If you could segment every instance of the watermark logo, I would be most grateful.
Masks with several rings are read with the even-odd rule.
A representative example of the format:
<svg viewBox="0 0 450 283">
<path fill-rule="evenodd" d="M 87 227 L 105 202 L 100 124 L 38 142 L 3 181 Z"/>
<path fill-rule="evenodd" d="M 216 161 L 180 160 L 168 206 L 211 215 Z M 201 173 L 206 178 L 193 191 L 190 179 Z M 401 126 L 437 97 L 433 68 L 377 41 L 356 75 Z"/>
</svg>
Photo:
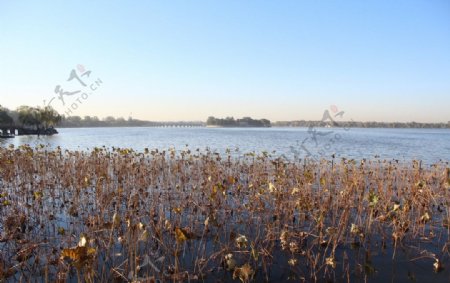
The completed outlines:
<svg viewBox="0 0 450 283">
<path fill-rule="evenodd" d="M 48 101 L 44 100 L 44 106 L 50 106 L 55 100 L 60 102 L 61 107 L 63 107 L 63 111 L 66 116 L 70 116 L 75 111 L 95 92 L 100 88 L 103 82 L 100 78 L 92 79 L 92 70 L 86 70 L 85 65 L 78 64 L 75 68 L 71 70 L 68 77 L 67 82 L 71 82 L 68 88 L 73 91 L 66 90 L 66 86 L 63 87 L 59 84 L 55 86 L 54 93 L 57 94 Z M 77 89 L 73 90 L 76 87 L 73 85 L 77 85 Z"/>
<path fill-rule="evenodd" d="M 302 157 L 306 159 L 312 159 L 317 161 L 326 154 L 327 151 L 331 150 L 334 145 L 342 139 L 342 135 L 335 130 L 340 128 L 345 131 L 349 130 L 344 121 L 343 122 L 345 111 L 339 111 L 339 108 L 335 105 L 331 105 L 329 109 L 324 110 L 322 118 L 319 122 L 311 122 L 308 127 L 307 134 L 308 132 L 308 137 L 304 138 L 301 142 L 297 140 L 296 146 L 290 146 L 290 151 L 294 156 L 294 160 L 298 160 Z"/>
</svg>

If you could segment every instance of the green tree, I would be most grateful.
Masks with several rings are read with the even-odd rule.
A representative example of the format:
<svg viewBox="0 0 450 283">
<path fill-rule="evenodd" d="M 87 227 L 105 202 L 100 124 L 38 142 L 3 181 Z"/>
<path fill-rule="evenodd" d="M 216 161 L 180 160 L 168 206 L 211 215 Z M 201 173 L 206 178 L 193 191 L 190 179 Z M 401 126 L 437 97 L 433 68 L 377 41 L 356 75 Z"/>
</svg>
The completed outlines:
<svg viewBox="0 0 450 283">
<path fill-rule="evenodd" d="M 8 109 L 3 107 L 0 104 L 0 126 L 11 126 L 13 123 L 14 122 L 12 117 L 9 115 L 9 111 Z"/>
<path fill-rule="evenodd" d="M 63 120 L 60 114 L 50 106 L 47 106 L 42 109 L 38 109 L 40 112 L 40 121 L 44 127 L 45 128 L 53 127 Z"/>
<path fill-rule="evenodd" d="M 40 129 L 42 128 L 47 129 L 56 125 L 62 120 L 62 118 L 57 111 L 52 108 L 51 106 L 47 106 L 43 108 L 37 107 L 24 106 L 20 106 L 17 110 L 19 122 L 24 126 L 30 126 L 36 129 Z"/>
<path fill-rule="evenodd" d="M 26 106 L 20 106 L 17 110 L 18 114 L 18 118 L 20 122 L 21 122 L 23 126 L 31 126 L 36 128 L 37 130 L 41 124 L 41 113 L 38 108 L 34 107 Z"/>
<path fill-rule="evenodd" d="M 217 123 L 216 118 L 212 116 L 208 117 L 206 124 L 207 122 L 207 125 L 216 125 Z"/>
</svg>

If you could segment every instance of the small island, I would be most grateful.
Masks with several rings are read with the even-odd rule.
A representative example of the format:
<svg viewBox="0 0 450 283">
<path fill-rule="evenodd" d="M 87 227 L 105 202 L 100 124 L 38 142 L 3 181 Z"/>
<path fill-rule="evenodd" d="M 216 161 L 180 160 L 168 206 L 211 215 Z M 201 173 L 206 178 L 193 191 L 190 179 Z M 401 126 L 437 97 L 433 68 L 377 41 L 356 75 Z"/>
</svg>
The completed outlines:
<svg viewBox="0 0 450 283">
<path fill-rule="evenodd" d="M 223 119 L 211 116 L 207 118 L 206 126 L 209 127 L 271 127 L 271 123 L 270 120 L 264 119 L 255 120 L 250 117 L 244 117 L 241 119 L 235 119 L 232 117 L 227 117 Z"/>
</svg>

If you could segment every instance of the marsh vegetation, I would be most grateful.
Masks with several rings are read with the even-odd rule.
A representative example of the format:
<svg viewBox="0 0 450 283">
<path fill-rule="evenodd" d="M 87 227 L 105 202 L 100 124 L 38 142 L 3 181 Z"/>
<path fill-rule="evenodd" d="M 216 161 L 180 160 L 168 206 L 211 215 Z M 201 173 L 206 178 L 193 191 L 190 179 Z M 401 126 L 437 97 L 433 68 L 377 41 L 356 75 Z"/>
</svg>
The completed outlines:
<svg viewBox="0 0 450 283">
<path fill-rule="evenodd" d="M 414 280 L 420 276 L 413 268 L 419 264 L 426 275 L 442 281 L 448 280 L 450 200 L 450 169 L 445 162 L 425 166 L 418 161 L 405 164 L 378 159 L 366 160 L 331 159 L 317 162 L 304 160 L 296 163 L 273 157 L 266 153 L 250 153 L 236 157 L 229 151 L 223 155 L 207 150 L 147 150 L 141 152 L 120 148 L 96 148 L 90 151 L 75 151 L 25 146 L 0 148 L 0 280 L 9 281 L 129 282 L 228 281 L 351 281 L 375 278 L 392 278 L 393 271 L 384 269 L 386 264 L 394 266 L 399 262 L 409 270 L 400 276 Z"/>
</svg>

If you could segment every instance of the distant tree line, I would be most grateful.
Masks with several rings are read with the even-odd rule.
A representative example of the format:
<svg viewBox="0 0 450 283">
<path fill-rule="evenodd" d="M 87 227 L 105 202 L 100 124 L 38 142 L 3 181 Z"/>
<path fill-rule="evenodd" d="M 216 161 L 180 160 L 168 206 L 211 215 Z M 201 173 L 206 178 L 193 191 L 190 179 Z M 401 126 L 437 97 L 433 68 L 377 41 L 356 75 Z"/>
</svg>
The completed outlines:
<svg viewBox="0 0 450 283">
<path fill-rule="evenodd" d="M 32 129 L 37 131 L 46 130 L 54 127 L 60 122 L 62 118 L 57 111 L 50 106 L 42 107 L 19 106 L 16 110 L 11 110 L 0 105 L 0 128 L 9 128 L 18 127 Z"/>
<path fill-rule="evenodd" d="M 168 125 L 189 126 L 204 126 L 205 122 L 188 122 L 184 121 L 176 122 L 160 122 L 131 119 L 117 118 L 110 116 L 100 119 L 96 116 L 72 116 L 66 117 L 62 116 L 50 106 L 40 107 L 20 106 L 15 110 L 11 110 L 0 105 L 0 129 L 17 128 L 22 128 L 25 130 L 32 130 L 38 133 L 45 133 L 46 130 L 56 127 L 151 127 L 155 127 Z M 206 122 L 206 126 L 233 127 L 321 127 L 330 126 L 330 123 L 325 121 L 307 121 L 303 120 L 293 121 L 279 121 L 272 124 L 269 120 L 265 119 L 256 120 L 249 117 L 244 117 L 241 119 L 234 119 L 233 117 L 217 118 L 210 116 Z M 347 121 L 345 122 L 337 122 L 334 127 L 386 128 L 450 128 L 450 120 L 446 123 L 390 122 L 363 122 Z"/>
<path fill-rule="evenodd" d="M 256 120 L 249 117 L 244 117 L 241 119 L 236 119 L 236 120 L 232 117 L 227 117 L 223 119 L 210 116 L 207 120 L 206 125 L 209 126 L 230 127 L 271 127 L 271 123 L 270 121 L 266 119 L 262 119 Z"/>
<path fill-rule="evenodd" d="M 63 118 L 59 126 L 63 128 L 91 127 L 116 127 L 139 126 L 147 126 L 149 122 L 129 118 L 127 119 L 121 117 L 117 118 L 110 116 L 101 119 L 96 116 L 86 116 L 82 117 L 78 116 L 71 116 L 67 117 L 63 117 Z"/>
<path fill-rule="evenodd" d="M 354 127 L 363 128 L 450 128 L 450 121 L 447 123 L 429 123 L 407 122 L 366 122 L 346 121 L 341 122 L 336 122 L 335 127 L 349 127 L 356 128 Z M 319 127 L 332 126 L 330 122 L 320 121 L 310 121 L 301 120 L 297 121 L 279 121 L 274 123 L 273 126 L 280 127 Z"/>
<path fill-rule="evenodd" d="M 117 118 L 110 116 L 100 119 L 96 116 L 86 116 L 82 117 L 78 116 L 71 116 L 67 117 L 63 117 L 59 127 L 64 128 L 94 127 L 159 127 L 167 125 L 188 126 L 204 126 L 204 122 L 191 122 L 187 121 L 173 122 L 163 122 L 149 121 L 134 119 L 130 117 L 126 119 L 122 117 Z"/>
</svg>

